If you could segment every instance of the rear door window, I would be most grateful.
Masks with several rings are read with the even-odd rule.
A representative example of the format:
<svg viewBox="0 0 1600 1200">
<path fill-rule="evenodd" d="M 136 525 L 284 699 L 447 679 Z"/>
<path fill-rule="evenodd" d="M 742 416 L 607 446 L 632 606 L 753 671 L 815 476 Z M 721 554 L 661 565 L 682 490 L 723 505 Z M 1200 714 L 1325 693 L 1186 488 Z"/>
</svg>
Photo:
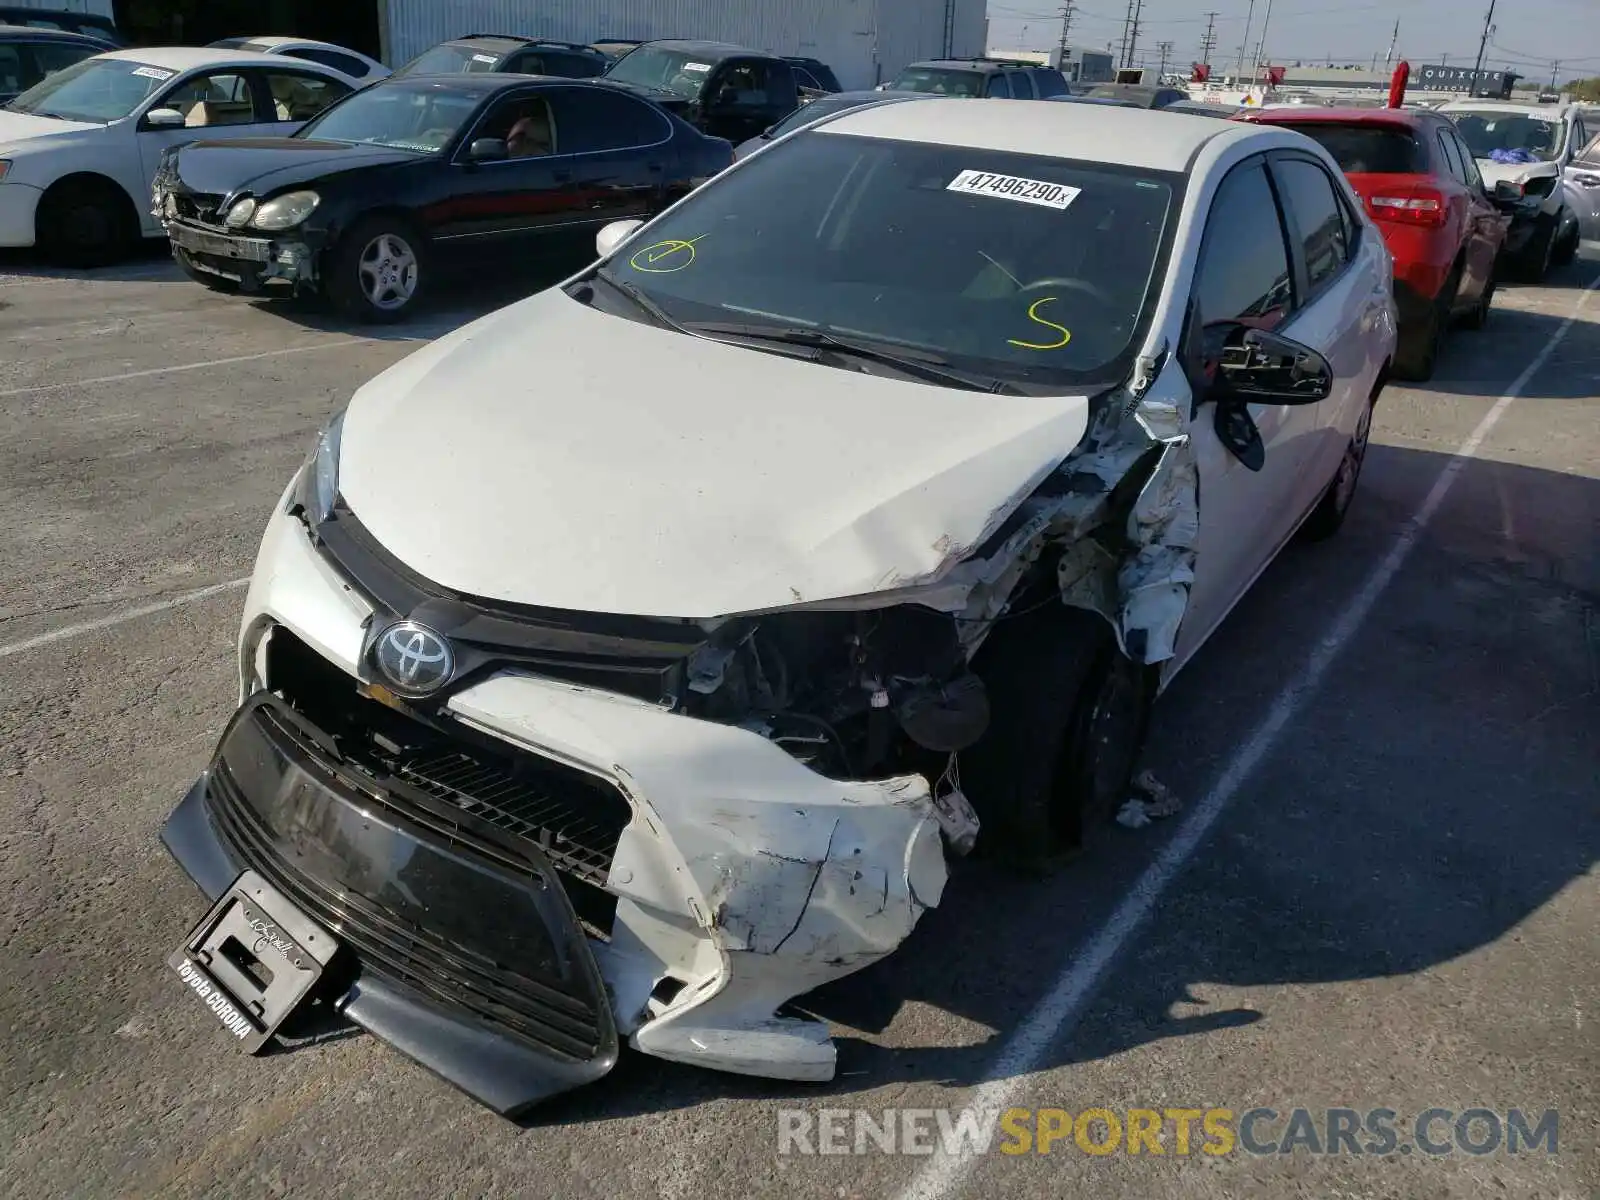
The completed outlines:
<svg viewBox="0 0 1600 1200">
<path fill-rule="evenodd" d="M 274 118 L 280 122 L 304 122 L 317 115 L 337 100 L 348 94 L 352 89 L 343 83 L 328 77 L 297 71 L 268 70 L 264 73 L 274 109 Z"/>
<path fill-rule="evenodd" d="M 1013 94 L 1010 83 L 1005 74 L 997 72 L 989 77 L 985 90 L 985 96 L 989 98 L 1012 98 Z"/>
<path fill-rule="evenodd" d="M 1051 70 L 1041 70 L 1032 73 L 1033 79 L 1037 93 L 1040 98 L 1046 98 L 1069 93 L 1064 78 L 1059 71 Z"/>
<path fill-rule="evenodd" d="M 285 56 L 315 62 L 340 72 L 351 78 L 359 79 L 365 77 L 370 69 L 367 64 L 351 55 L 314 47 L 286 50 Z"/>
<path fill-rule="evenodd" d="M 24 64 L 19 45 L 14 44 L 0 44 L 0 96 L 13 96 L 32 86 L 37 80 Z"/>
<path fill-rule="evenodd" d="M 1350 174 L 1407 174 L 1424 173 L 1427 169 L 1426 155 L 1416 138 L 1408 130 L 1371 125 L 1306 122 L 1296 122 L 1293 128 L 1317 141 L 1328 152 L 1343 171 Z"/>
<path fill-rule="evenodd" d="M 594 153 L 657 145 L 671 136 L 671 126 L 665 117 L 650 104 L 618 91 L 600 87 L 557 87 L 546 93 L 555 113 L 555 122 L 560 134 L 558 152 L 562 154 Z"/>
<path fill-rule="evenodd" d="M 1447 130 L 1441 129 L 1436 134 L 1438 147 L 1442 157 L 1442 164 L 1448 173 L 1463 183 L 1467 181 L 1466 171 L 1459 149 L 1453 136 Z"/>
</svg>

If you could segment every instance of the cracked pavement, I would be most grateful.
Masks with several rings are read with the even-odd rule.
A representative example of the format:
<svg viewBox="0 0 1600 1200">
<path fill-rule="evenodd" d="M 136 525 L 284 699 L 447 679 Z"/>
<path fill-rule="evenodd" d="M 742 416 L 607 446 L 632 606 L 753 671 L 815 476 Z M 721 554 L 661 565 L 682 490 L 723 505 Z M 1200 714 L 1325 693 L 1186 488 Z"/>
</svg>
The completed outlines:
<svg viewBox="0 0 1600 1200">
<path fill-rule="evenodd" d="M 895 1196 L 929 1168 L 919 1157 L 779 1155 L 780 1109 L 958 1107 L 970 1102 L 1013 1035 L 1186 820 L 1187 813 L 1138 832 L 1109 829 L 1086 860 L 1047 880 L 1022 880 L 966 865 L 902 952 L 806 1001 L 838 1034 L 841 1074 L 824 1087 L 720 1076 L 629 1055 L 610 1078 L 515 1125 L 494 1117 L 368 1036 L 341 1037 L 252 1060 L 238 1054 L 163 962 L 205 906 L 157 842 L 160 823 L 204 764 L 233 700 L 238 588 L 157 607 L 247 575 L 266 514 L 323 422 L 361 382 L 451 324 L 535 286 L 528 280 L 479 298 L 448 297 L 416 327 L 352 332 L 311 311 L 212 295 L 154 256 L 108 272 L 56 274 L 22 264 L 0 281 L 0 502 L 0 742 L 0 1132 L 8 1193 L 97 1196 L 697 1196 Z M 1092 1157 L 1079 1153 L 985 1157 L 945 1195 L 1160 1197 L 1588 1197 L 1600 1192 L 1600 961 L 1600 313 L 1597 295 L 1467 464 L 1410 558 L 1087 1000 L 1080 1020 L 1016 1081 L 1022 1106 L 1355 1108 L 1560 1110 L 1559 1155 Z M 1456 334 L 1435 382 L 1385 393 L 1355 509 L 1338 540 L 1287 550 L 1163 699 L 1147 762 L 1191 806 L 1206 794 L 1417 511 L 1456 450 L 1558 327 L 1600 265 L 1592 251 L 1543 286 L 1502 289 L 1488 332 Z"/>
</svg>

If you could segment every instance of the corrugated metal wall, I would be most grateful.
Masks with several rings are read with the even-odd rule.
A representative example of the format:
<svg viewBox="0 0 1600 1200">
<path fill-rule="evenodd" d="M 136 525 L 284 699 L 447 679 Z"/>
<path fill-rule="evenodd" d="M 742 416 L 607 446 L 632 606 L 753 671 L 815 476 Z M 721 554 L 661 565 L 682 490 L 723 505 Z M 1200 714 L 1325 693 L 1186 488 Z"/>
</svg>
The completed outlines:
<svg viewBox="0 0 1600 1200">
<path fill-rule="evenodd" d="M 113 16 L 113 0 L 5 0 L 8 5 L 37 9 L 52 9 L 60 11 L 80 12 L 109 18 Z"/>
<path fill-rule="evenodd" d="M 832 66 L 845 88 L 865 88 L 890 77 L 909 62 L 942 54 L 947 0 L 383 0 L 387 15 L 386 54 L 395 66 L 441 41 L 470 32 L 502 32 L 582 42 L 606 38 L 702 37 L 738 43 L 774 53 L 817 57 Z M 955 0 L 955 54 L 982 54 L 986 0 Z"/>
</svg>

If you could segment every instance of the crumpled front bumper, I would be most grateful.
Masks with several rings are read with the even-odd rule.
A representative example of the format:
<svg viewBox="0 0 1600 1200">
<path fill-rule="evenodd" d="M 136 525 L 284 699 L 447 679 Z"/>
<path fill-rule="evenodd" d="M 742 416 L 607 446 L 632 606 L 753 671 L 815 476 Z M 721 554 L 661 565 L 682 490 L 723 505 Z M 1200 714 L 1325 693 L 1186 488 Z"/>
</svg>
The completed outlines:
<svg viewBox="0 0 1600 1200">
<path fill-rule="evenodd" d="M 179 219 L 164 219 L 164 225 L 174 256 L 197 270 L 236 282 L 244 291 L 255 291 L 272 282 L 313 288 L 318 282 L 316 249 L 298 235 L 271 237 L 228 230 Z"/>
<path fill-rule="evenodd" d="M 631 814 L 605 870 L 604 889 L 616 902 L 611 924 L 585 943 L 602 977 L 614 1029 L 640 1050 L 665 1058 L 737 1073 L 801 1080 L 832 1078 L 836 1054 L 825 1025 L 778 1012 L 792 998 L 879 960 L 901 944 L 925 910 L 939 903 L 947 876 L 942 840 L 927 781 L 919 775 L 872 782 L 828 780 L 756 732 L 681 716 L 646 702 L 578 685 L 506 670 L 453 694 L 439 719 L 499 744 L 504 753 L 585 775 L 621 794 Z M 410 995 L 380 970 L 364 969 L 346 1010 L 349 1016 L 501 1112 L 527 1106 L 552 1092 L 548 1065 L 528 1058 L 527 1040 L 452 1003 Z M 248 694 L 265 659 L 262 638 L 291 635 L 360 687 L 366 629 L 376 609 L 314 549 L 303 526 L 279 506 L 262 543 L 242 625 L 241 668 Z M 259 854 L 220 841 L 208 774 L 171 817 L 166 844 L 208 895 L 216 895 Z M 337 848 L 319 842 L 314 852 L 339 871 Z M 418 895 L 421 911 L 450 897 Z M 248 797 L 256 809 L 271 798 Z"/>
</svg>

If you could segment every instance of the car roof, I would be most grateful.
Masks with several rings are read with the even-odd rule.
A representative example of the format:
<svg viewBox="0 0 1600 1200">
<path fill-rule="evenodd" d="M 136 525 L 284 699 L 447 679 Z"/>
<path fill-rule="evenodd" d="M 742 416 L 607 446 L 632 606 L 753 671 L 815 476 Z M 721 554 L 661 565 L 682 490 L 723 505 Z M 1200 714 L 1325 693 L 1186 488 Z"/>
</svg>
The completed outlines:
<svg viewBox="0 0 1600 1200">
<path fill-rule="evenodd" d="M 1513 99 L 1501 100 L 1488 97 L 1477 97 L 1445 103 L 1437 110 L 1442 112 L 1459 111 L 1490 111 L 1522 113 L 1528 115 L 1553 114 L 1555 119 L 1567 116 L 1575 106 L 1570 104 L 1540 104 L 1530 101 L 1521 101 Z"/>
<path fill-rule="evenodd" d="M 1119 164 L 1147 170 L 1186 172 L 1200 148 L 1219 137 L 1236 141 L 1266 134 L 1247 125 L 1151 110 L 1098 105 L 1046 104 L 1022 100 L 993 100 L 953 104 L 946 98 L 931 97 L 915 101 L 851 109 L 817 127 L 822 132 Z"/>
<path fill-rule="evenodd" d="M 60 41 L 79 42 L 99 46 L 111 45 L 105 39 L 92 34 L 86 35 L 75 31 L 0 23 L 0 37 L 13 38 L 25 35 L 31 38 Z"/>
<path fill-rule="evenodd" d="M 429 86 L 448 85 L 453 91 L 487 95 L 534 81 L 558 82 L 563 84 L 578 85 L 595 82 L 554 76 L 534 76 L 509 72 L 439 72 L 389 76 L 370 84 L 369 88 L 419 88 Z"/>
<path fill-rule="evenodd" d="M 1294 105 L 1255 110 L 1245 108 L 1240 116 L 1242 120 L 1285 125 L 1307 123 L 1323 124 L 1328 123 L 1368 125 L 1412 129 L 1444 119 L 1431 110 L 1413 109 L 1302 106 Z"/>
<path fill-rule="evenodd" d="M 964 70 L 981 73 L 989 73 L 1010 69 L 1040 69 L 1040 65 L 1007 60 L 987 59 L 983 58 L 961 59 L 950 58 L 919 61 L 909 64 L 906 69 L 929 69 Z"/>
<path fill-rule="evenodd" d="M 692 53 L 700 57 L 724 58 L 736 55 L 744 56 L 773 57 L 761 51 L 737 44 L 710 40 L 682 39 L 661 39 L 639 44 L 652 47 Z"/>
<path fill-rule="evenodd" d="M 235 65 L 244 66 L 268 65 L 279 68 L 285 66 L 281 59 L 261 52 L 203 47 L 140 47 L 111 51 L 99 56 L 106 59 L 123 60 L 181 71 L 207 67 Z M 297 61 L 293 66 L 318 69 L 320 64 Z"/>
</svg>

